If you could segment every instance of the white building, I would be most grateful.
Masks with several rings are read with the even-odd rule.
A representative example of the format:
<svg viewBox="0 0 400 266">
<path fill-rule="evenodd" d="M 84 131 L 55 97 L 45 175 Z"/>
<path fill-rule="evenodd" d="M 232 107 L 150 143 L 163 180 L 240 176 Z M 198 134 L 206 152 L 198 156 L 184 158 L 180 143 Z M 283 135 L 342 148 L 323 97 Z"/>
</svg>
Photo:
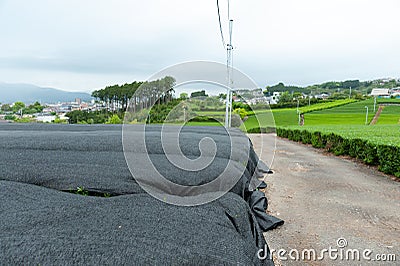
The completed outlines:
<svg viewBox="0 0 400 266">
<path fill-rule="evenodd" d="M 377 97 L 381 96 L 386 97 L 390 96 L 390 89 L 380 88 L 377 88 L 373 89 L 370 95 L 376 97 Z"/>
<path fill-rule="evenodd" d="M 266 101 L 270 104 L 277 104 L 279 101 L 281 94 L 281 92 L 273 92 L 273 95 L 271 96 L 266 97 Z"/>
</svg>

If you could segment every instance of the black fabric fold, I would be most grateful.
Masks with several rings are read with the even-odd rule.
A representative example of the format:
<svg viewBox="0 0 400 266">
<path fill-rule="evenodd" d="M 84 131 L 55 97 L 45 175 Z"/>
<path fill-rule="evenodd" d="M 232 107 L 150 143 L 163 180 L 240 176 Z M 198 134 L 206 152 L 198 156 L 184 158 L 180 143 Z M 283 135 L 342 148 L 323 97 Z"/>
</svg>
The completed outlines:
<svg viewBox="0 0 400 266">
<path fill-rule="evenodd" d="M 268 207 L 268 201 L 266 197 L 265 198 L 265 193 L 257 190 L 250 192 L 250 193 L 247 200 L 250 207 L 262 231 L 266 231 L 274 229 L 279 226 L 283 225 L 284 221 L 278 218 L 268 214 L 266 211 Z"/>
<path fill-rule="evenodd" d="M 153 198 L 142 189 L 132 176 L 126 164 L 122 146 L 122 127 L 109 125 L 6 125 L 0 125 L 0 181 L 1 199 L 0 214 L 2 218 L 0 224 L 0 264 L 54 264 L 62 264 L 63 260 L 76 264 L 82 264 L 86 261 L 103 263 L 134 262 L 154 263 L 167 262 L 175 263 L 240 264 L 273 265 L 271 260 L 260 261 L 257 257 L 257 251 L 266 245 L 262 232 L 284 223 L 266 213 L 267 201 L 256 189 L 263 183 L 257 180 L 269 171 L 258 159 L 247 136 L 235 128 L 228 132 L 243 143 L 249 142 L 250 148 L 247 162 L 235 161 L 238 166 L 244 163 L 245 168 L 238 182 L 222 197 L 208 204 L 194 207 L 180 207 L 167 204 Z M 200 185 L 211 181 L 230 159 L 231 151 L 227 146 L 229 140 L 226 129 L 217 127 L 186 127 L 181 135 L 182 152 L 189 157 L 199 156 L 199 150 L 190 145 L 205 137 L 212 137 L 219 146 L 215 162 L 201 173 L 185 173 L 169 164 L 156 139 L 160 136 L 161 126 L 148 126 L 145 134 L 154 145 L 149 145 L 148 153 L 158 169 L 172 181 L 184 185 Z M 115 196 L 110 198 L 88 197 L 63 192 L 83 187 L 99 194 L 104 193 Z M 128 231 L 118 231 L 120 226 L 130 226 Z"/>
</svg>

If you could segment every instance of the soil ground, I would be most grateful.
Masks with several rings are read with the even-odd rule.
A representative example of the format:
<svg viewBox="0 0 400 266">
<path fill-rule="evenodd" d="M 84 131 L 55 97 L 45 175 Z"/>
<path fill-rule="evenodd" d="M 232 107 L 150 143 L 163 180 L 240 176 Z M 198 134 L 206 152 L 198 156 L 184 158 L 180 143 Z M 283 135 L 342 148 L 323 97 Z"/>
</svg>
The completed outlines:
<svg viewBox="0 0 400 266">
<path fill-rule="evenodd" d="M 261 158 L 269 163 L 272 159 L 272 149 L 276 139 L 276 151 L 271 167 L 275 173 L 264 177 L 268 186 L 266 193 L 269 201 L 269 213 L 285 220 L 285 224 L 277 229 L 264 233 L 271 250 L 285 249 L 281 253 L 275 252 L 276 264 L 289 265 L 398 265 L 400 258 L 400 182 L 394 181 L 392 177 L 383 174 L 375 169 L 350 159 L 333 156 L 321 150 L 279 138 L 272 134 L 263 135 L 250 135 L 255 149 L 259 150 L 263 142 Z M 302 252 L 306 249 L 315 249 L 317 259 L 302 259 Z M 395 262 L 378 261 L 380 255 L 388 260 L 391 253 L 397 257 Z M 350 252 L 356 248 L 360 255 L 360 260 L 353 260 Z M 331 248 L 337 251 L 332 250 L 331 259 L 328 252 L 324 252 L 324 259 L 320 260 L 322 250 Z M 291 259 L 297 255 L 295 250 L 299 251 L 299 260 Z M 372 260 L 363 259 L 363 252 Z"/>
</svg>

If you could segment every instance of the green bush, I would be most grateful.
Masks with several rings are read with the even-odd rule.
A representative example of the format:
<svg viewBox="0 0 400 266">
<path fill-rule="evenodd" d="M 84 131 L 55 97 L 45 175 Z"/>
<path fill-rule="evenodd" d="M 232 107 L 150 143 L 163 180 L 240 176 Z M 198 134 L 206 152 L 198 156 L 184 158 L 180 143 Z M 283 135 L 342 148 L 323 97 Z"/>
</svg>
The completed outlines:
<svg viewBox="0 0 400 266">
<path fill-rule="evenodd" d="M 324 138 L 322 133 L 320 132 L 313 132 L 311 136 L 311 143 L 313 147 L 318 148 L 325 148 L 326 144 L 326 140 Z"/>
<path fill-rule="evenodd" d="M 115 114 L 107 120 L 106 124 L 122 124 L 122 120 L 120 119 L 118 115 Z"/>
<path fill-rule="evenodd" d="M 235 110 L 234 108 L 233 114 L 235 114 L 239 115 L 242 120 L 248 115 L 248 111 L 247 113 L 246 109 L 242 108 L 236 108 Z"/>
<path fill-rule="evenodd" d="M 351 139 L 349 141 L 348 154 L 352 157 L 359 159 L 363 161 L 367 164 L 374 165 L 378 165 L 379 161 L 378 158 L 377 149 L 376 145 L 365 140 L 359 139 Z"/>
<path fill-rule="evenodd" d="M 289 140 L 293 140 L 293 136 L 294 132 L 292 130 L 288 130 L 287 137 Z"/>
<path fill-rule="evenodd" d="M 311 144 L 312 142 L 312 134 L 308 131 L 307 130 L 303 130 L 301 133 L 301 140 L 303 144 Z"/>
<path fill-rule="evenodd" d="M 293 131 L 292 140 L 298 142 L 300 142 L 302 140 L 301 137 L 301 131 L 297 129 Z"/>
<path fill-rule="evenodd" d="M 392 174 L 396 176 L 396 177 L 400 177 L 400 148 L 396 146 L 383 145 L 379 145 L 377 148 L 377 152 L 379 160 L 379 170 L 387 174 Z"/>
<path fill-rule="evenodd" d="M 314 148 L 324 148 L 328 151 L 333 153 L 336 155 L 349 155 L 354 158 L 360 159 L 365 163 L 371 165 L 379 165 L 379 170 L 385 173 L 395 175 L 396 177 L 400 177 L 400 147 L 387 145 L 377 145 L 361 139 L 356 138 L 354 139 L 349 139 L 333 133 L 328 134 L 324 134 L 320 132 L 310 132 L 306 130 L 301 131 L 297 129 L 292 130 L 283 128 L 277 128 L 276 131 L 279 137 L 287 138 L 294 141 L 300 141 L 305 144 L 311 143 Z"/>
<path fill-rule="evenodd" d="M 363 154 L 363 151 L 366 141 L 361 139 L 355 138 L 357 139 L 351 139 L 350 143 L 349 144 L 349 149 L 348 153 L 351 157 L 355 158 L 359 158 L 359 160 L 362 152 Z"/>
<path fill-rule="evenodd" d="M 196 116 L 192 118 L 191 117 L 190 121 L 195 122 L 221 122 L 224 120 L 221 118 L 217 118 L 206 116 Z"/>
<path fill-rule="evenodd" d="M 336 134 L 332 133 L 327 135 L 326 136 L 326 144 L 325 148 L 330 152 L 334 153 L 336 155 L 346 155 L 348 154 L 349 146 L 349 141 L 338 135 Z"/>
<path fill-rule="evenodd" d="M 277 136 L 284 138 L 288 138 L 288 134 L 289 130 L 284 128 L 277 128 L 276 130 Z"/>
<path fill-rule="evenodd" d="M 16 116 L 12 115 L 7 115 L 3 118 L 6 120 L 15 120 L 18 118 Z"/>
<path fill-rule="evenodd" d="M 267 128 L 261 127 L 262 128 L 258 127 L 254 127 L 256 128 L 251 128 L 247 130 L 247 133 L 251 134 L 260 133 L 274 133 L 276 132 L 278 137 L 279 135 L 280 137 L 280 133 L 278 133 L 279 130 L 283 130 L 281 129 L 276 129 L 272 127 L 265 127 Z"/>
<path fill-rule="evenodd" d="M 365 146 L 362 160 L 367 164 L 372 165 L 378 165 L 379 163 L 379 157 L 377 147 L 378 146 L 374 144 L 366 141 Z"/>
</svg>

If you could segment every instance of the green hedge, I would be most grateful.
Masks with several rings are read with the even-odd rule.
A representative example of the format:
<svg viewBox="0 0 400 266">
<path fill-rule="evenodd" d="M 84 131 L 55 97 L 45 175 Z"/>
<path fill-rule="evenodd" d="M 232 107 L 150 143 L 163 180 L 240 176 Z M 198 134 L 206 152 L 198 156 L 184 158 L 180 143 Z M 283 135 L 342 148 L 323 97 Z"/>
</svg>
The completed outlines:
<svg viewBox="0 0 400 266">
<path fill-rule="evenodd" d="M 395 175 L 396 177 L 400 177 L 400 147 L 387 145 L 377 145 L 366 140 L 358 139 L 348 139 L 334 133 L 325 134 L 320 132 L 312 132 L 305 130 L 281 128 L 276 129 L 277 136 L 298 142 L 301 142 L 305 144 L 310 144 L 316 148 L 322 148 L 336 155 L 347 155 L 361 160 L 365 163 L 371 165 L 377 165 L 379 170 L 387 174 Z"/>
<path fill-rule="evenodd" d="M 247 129 L 246 132 L 250 134 L 265 133 L 275 133 L 276 131 L 277 130 L 273 127 L 255 127 L 253 128 Z"/>
<path fill-rule="evenodd" d="M 379 170 L 385 173 L 389 174 L 393 174 L 397 177 L 400 177 L 400 148 L 396 146 L 380 145 L 377 148 L 377 156 L 379 160 Z"/>
</svg>

